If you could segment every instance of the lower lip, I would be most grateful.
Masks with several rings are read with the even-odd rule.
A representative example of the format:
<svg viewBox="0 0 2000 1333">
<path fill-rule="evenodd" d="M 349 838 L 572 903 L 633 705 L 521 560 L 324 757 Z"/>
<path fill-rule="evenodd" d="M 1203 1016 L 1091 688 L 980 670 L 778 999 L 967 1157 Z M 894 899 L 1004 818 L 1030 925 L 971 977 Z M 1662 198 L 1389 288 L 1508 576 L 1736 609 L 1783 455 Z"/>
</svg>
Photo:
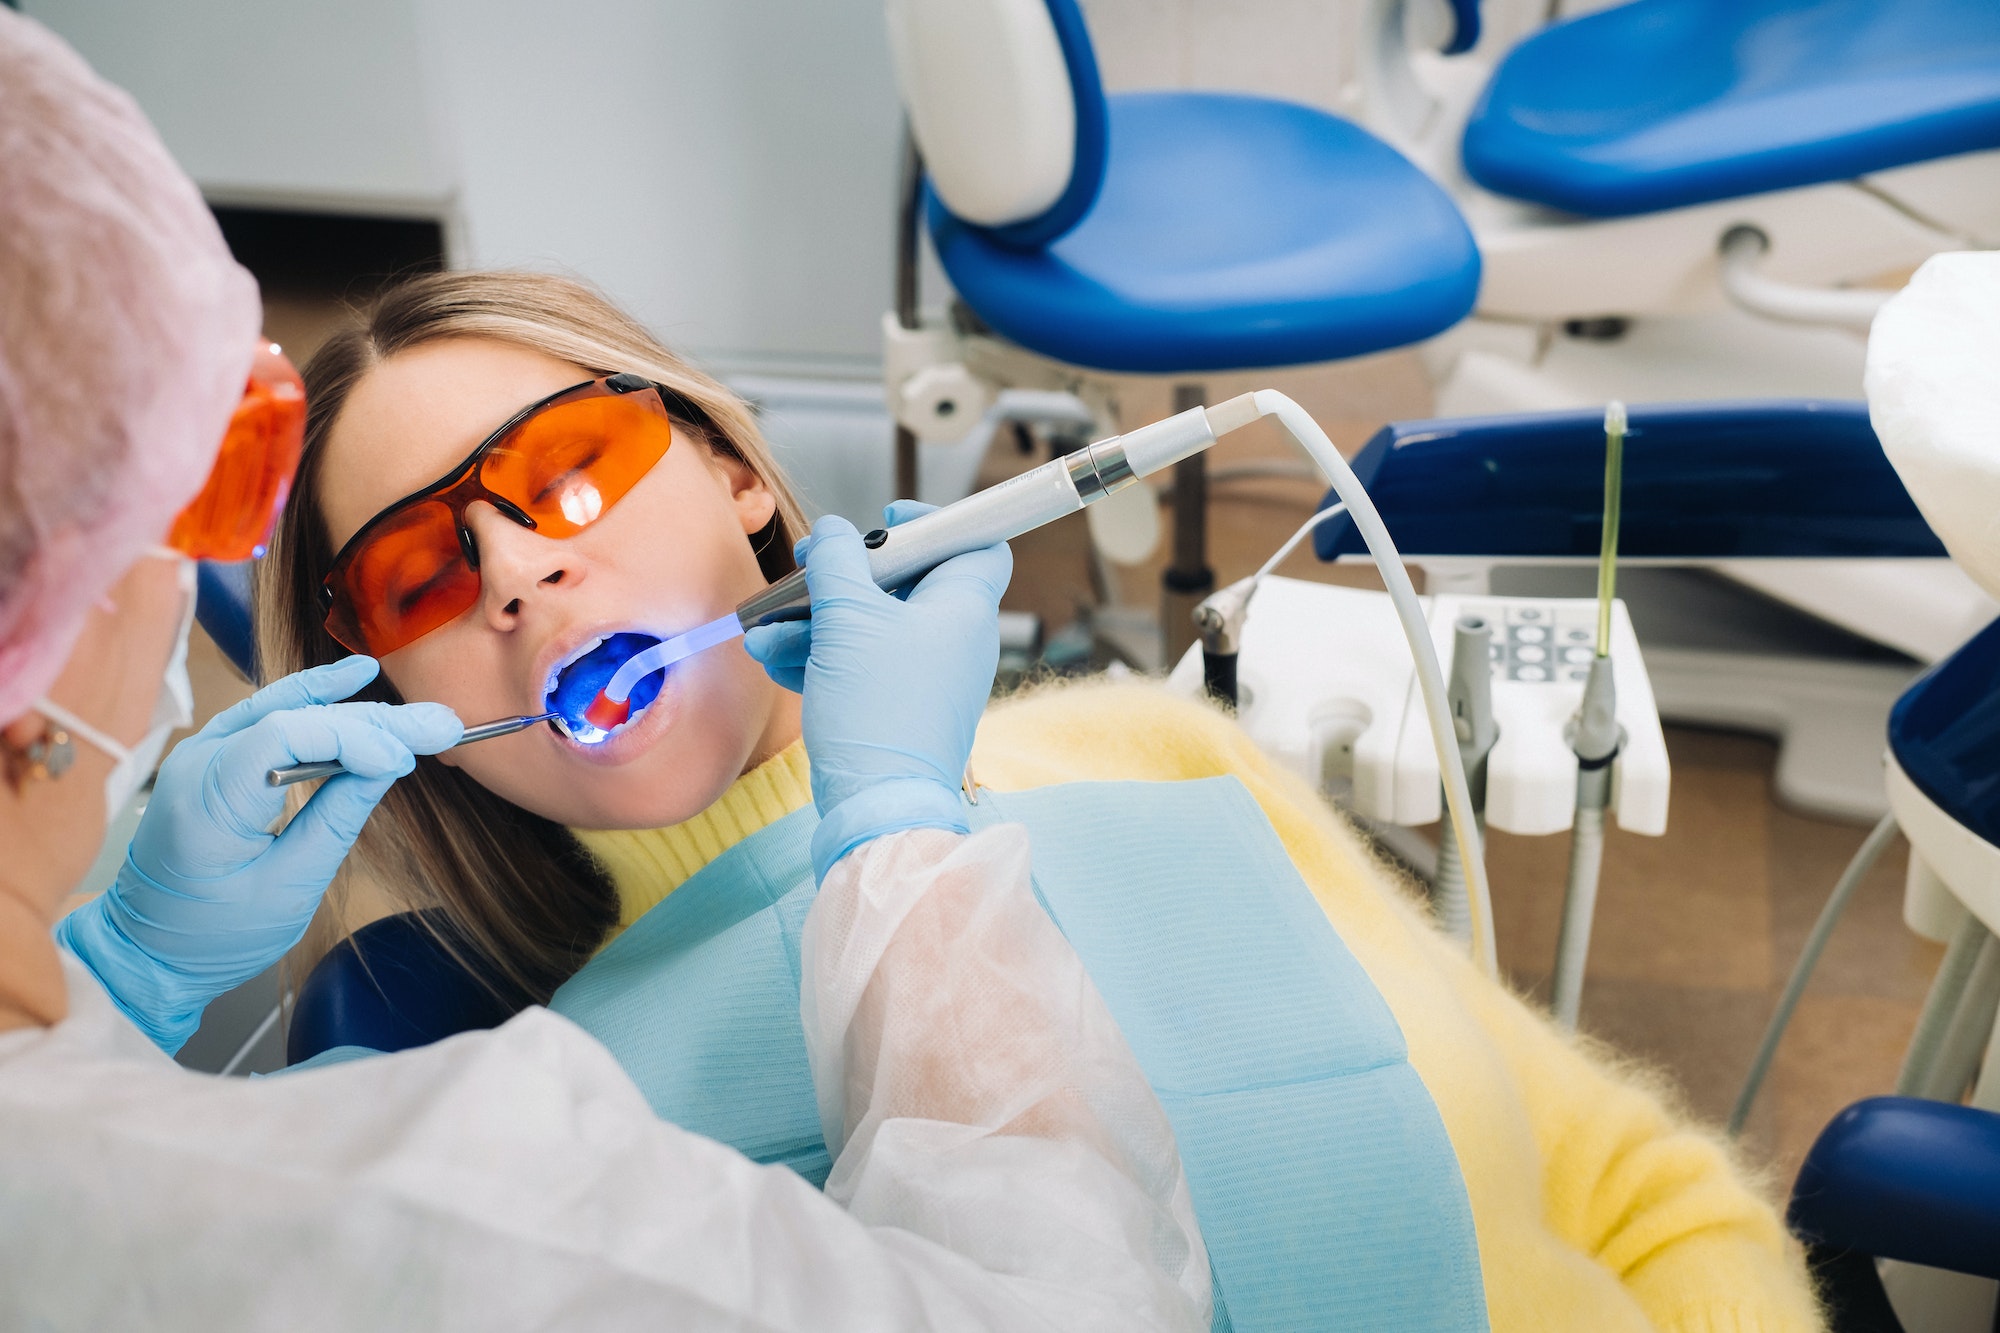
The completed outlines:
<svg viewBox="0 0 2000 1333">
<path fill-rule="evenodd" d="M 679 710 L 679 692 L 674 672 L 670 671 L 657 697 L 638 717 L 604 740 L 592 743 L 579 742 L 551 725 L 551 730 L 560 744 L 573 754 L 589 762 L 606 766 L 616 766 L 630 761 L 652 746 L 671 725 Z"/>
</svg>

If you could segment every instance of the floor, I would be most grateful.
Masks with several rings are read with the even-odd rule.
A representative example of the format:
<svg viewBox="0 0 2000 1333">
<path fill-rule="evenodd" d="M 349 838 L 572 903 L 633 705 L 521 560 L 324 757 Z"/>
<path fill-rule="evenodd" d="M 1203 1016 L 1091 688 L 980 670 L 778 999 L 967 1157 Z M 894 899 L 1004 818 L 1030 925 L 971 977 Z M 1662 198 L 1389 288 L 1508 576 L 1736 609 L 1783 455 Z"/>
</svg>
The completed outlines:
<svg viewBox="0 0 2000 1333">
<path fill-rule="evenodd" d="M 1775 746 L 1761 739 L 1670 728 L 1673 793 L 1669 832 L 1658 840 L 1611 832 L 1584 1001 L 1584 1027 L 1621 1049 L 1668 1072 L 1696 1114 L 1717 1123 L 1726 1116 L 1785 977 L 1829 889 L 1866 831 L 1784 810 L 1771 796 Z M 1904 849 L 1900 841 L 1870 877 L 1833 940 L 1745 1134 L 1746 1156 L 1786 1184 L 1820 1127 L 1845 1103 L 1889 1089 L 1940 950 L 1917 939 L 1899 921 Z M 1357 450 L 1379 422 L 1427 412 L 1424 382 L 1412 357 L 1389 355 L 1314 370 L 1219 378 L 1206 386 L 1210 402 L 1253 387 L 1282 387 L 1315 414 L 1344 451 Z M 1501 962 L 1515 985 L 1531 992 L 1542 983 L 1553 953 L 1568 839 L 1493 836 L 1489 854 Z M 1249 573 L 1310 511 L 1323 488 L 1300 480 L 1255 477 L 1217 483 L 1210 517 L 1211 559 L 1224 583 Z M 1017 572 L 1007 603 L 1061 627 L 1093 599 L 1083 524 L 1074 518 L 1016 542 Z M 267 331 L 302 360 L 341 315 L 342 292 L 319 280 L 286 286 L 268 282 Z M 248 690 L 205 639 L 194 646 L 193 667 L 202 717 Z M 1293 457 L 1274 431 L 1258 425 L 1227 438 L 1211 455 L 1213 469 Z M 1148 421 L 1168 411 L 1170 385 L 1137 379 L 1120 388 L 1126 421 Z M 1322 566 L 1302 552 L 1280 567 L 1285 574 L 1368 586 L 1372 569 Z M 1118 594 L 1129 606 L 1153 606 L 1159 584 L 1155 564 L 1118 573 Z M 985 481 L 1032 462 L 996 445 Z"/>
</svg>

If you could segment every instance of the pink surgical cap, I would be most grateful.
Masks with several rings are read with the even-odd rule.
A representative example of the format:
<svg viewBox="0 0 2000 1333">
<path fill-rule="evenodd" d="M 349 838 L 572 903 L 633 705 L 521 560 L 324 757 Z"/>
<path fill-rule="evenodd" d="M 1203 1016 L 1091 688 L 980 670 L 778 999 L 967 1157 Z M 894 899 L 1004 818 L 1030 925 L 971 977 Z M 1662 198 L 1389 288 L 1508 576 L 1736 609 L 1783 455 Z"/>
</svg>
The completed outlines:
<svg viewBox="0 0 2000 1333">
<path fill-rule="evenodd" d="M 74 52 L 40 25 L 0 6 L 0 723 L 25 713 L 60 673 L 90 609 L 148 547 L 160 542 L 178 511 L 200 490 L 243 391 L 261 321 L 257 284 L 232 258 L 210 213 L 129 96 L 98 78 Z"/>
</svg>

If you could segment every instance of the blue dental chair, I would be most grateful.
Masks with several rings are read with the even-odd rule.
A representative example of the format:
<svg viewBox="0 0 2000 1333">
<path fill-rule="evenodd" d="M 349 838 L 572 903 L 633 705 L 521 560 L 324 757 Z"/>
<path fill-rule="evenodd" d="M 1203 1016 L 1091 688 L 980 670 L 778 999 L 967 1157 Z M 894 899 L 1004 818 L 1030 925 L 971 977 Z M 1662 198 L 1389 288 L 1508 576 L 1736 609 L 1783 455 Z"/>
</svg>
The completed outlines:
<svg viewBox="0 0 2000 1333">
<path fill-rule="evenodd" d="M 1471 311 L 1479 280 L 1479 258 L 1468 228 L 1444 191 L 1399 153 L 1347 120 L 1302 105 L 1246 95 L 1191 91 L 1104 93 L 1084 19 L 1074 0 L 986 0 L 974 5 L 890 4 L 892 46 L 919 159 L 911 157 L 899 245 L 898 323 L 915 330 L 918 217 L 959 297 L 958 327 L 998 350 L 981 370 L 1040 357 L 1083 372 L 1162 375 L 1178 381 L 1176 411 L 1200 402 L 1204 374 L 1330 361 L 1403 346 L 1439 334 Z M 1191 639 L 1187 613 L 1214 585 L 1205 557 L 1203 461 L 1183 462 L 1176 475 L 1175 557 L 1165 576 L 1170 655 Z M 898 489 L 914 494 L 916 436 L 899 433 Z M 1471 0 L 1457 0 L 1468 44 L 1477 31 Z M 1046 362 L 1014 367 L 1031 376 L 1046 372 Z"/>
</svg>

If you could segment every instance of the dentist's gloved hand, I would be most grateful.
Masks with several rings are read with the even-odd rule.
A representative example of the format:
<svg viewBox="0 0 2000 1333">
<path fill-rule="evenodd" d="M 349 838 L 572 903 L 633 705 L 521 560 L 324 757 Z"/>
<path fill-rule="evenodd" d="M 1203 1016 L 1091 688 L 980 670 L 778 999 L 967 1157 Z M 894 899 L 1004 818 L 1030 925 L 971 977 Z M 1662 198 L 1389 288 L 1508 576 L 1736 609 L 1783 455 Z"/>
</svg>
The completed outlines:
<svg viewBox="0 0 2000 1333">
<path fill-rule="evenodd" d="M 415 757 L 455 745 L 464 729 L 453 712 L 440 704 L 339 703 L 373 681 L 379 669 L 374 659 L 358 656 L 286 677 L 222 713 L 174 749 L 161 766 L 150 801 L 112 888 L 58 922 L 55 937 L 92 970 L 120 1008 L 165 1051 L 173 1054 L 193 1033 L 208 1002 L 270 966 L 300 939 L 331 880 L 375 806 L 394 781 L 414 769 Z M 270 833 L 285 807 L 285 790 L 267 785 L 269 768 L 335 758 L 350 771 L 326 779 L 279 835 Z"/>
<path fill-rule="evenodd" d="M 811 849 L 819 879 L 850 850 L 883 834 L 923 826 L 967 832 L 960 791 L 976 728 L 992 687 L 999 654 L 998 604 L 1012 571 L 1011 552 L 1002 544 L 957 557 L 932 570 L 900 600 L 874 585 L 860 534 L 844 519 L 826 516 L 796 548 L 811 592 L 812 620 L 750 629 L 744 646 L 778 683 L 803 694 L 803 729 L 820 823 Z M 928 511 L 930 507 L 900 500 L 886 511 L 891 526 Z"/>
</svg>

